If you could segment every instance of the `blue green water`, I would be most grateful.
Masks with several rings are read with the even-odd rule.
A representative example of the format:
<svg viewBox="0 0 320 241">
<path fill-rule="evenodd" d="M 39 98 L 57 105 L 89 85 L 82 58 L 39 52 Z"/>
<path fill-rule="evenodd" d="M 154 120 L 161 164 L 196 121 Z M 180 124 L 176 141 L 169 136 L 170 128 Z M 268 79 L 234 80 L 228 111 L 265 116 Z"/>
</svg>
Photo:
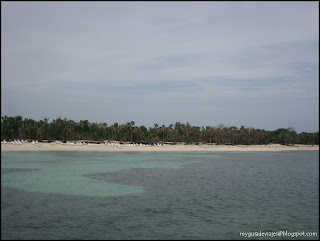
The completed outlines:
<svg viewBox="0 0 320 241">
<path fill-rule="evenodd" d="M 11 152 L 1 152 L 1 239 L 83 239 L 87 240 L 108 239 L 244 239 L 239 232 L 279 231 L 286 230 L 290 232 L 319 232 L 319 151 L 228 153 L 134 152 Z M 318 237 L 299 237 L 296 239 L 318 239 Z M 294 239 L 283 236 L 276 239 Z"/>
</svg>

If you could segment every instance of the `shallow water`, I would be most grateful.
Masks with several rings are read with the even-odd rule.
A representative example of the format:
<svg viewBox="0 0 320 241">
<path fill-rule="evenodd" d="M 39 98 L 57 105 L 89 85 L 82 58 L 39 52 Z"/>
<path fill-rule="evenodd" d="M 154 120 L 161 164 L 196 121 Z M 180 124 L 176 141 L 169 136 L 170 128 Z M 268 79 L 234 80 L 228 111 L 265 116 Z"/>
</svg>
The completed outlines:
<svg viewBox="0 0 320 241">
<path fill-rule="evenodd" d="M 319 151 L 227 153 L 137 152 L 118 152 L 114 153 L 100 152 L 32 152 L 1 152 L 1 239 L 165 239 L 245 239 L 239 232 L 269 232 L 273 231 L 304 232 L 319 232 Z M 299 237 L 296 239 L 318 239 L 318 237 Z M 282 236 L 275 239 L 295 239 L 287 236 Z M 265 239 L 269 237 L 251 237 L 250 239 Z"/>
</svg>

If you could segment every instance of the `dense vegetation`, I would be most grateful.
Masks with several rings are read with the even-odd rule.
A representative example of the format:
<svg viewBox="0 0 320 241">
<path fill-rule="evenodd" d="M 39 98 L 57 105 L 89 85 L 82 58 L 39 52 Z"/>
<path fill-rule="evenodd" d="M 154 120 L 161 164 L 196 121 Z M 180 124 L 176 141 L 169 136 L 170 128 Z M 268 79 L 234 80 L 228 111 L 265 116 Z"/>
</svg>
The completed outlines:
<svg viewBox="0 0 320 241">
<path fill-rule="evenodd" d="M 60 140 L 64 141 L 73 140 L 91 140 L 95 141 L 112 140 L 124 142 L 146 143 L 167 142 L 181 142 L 198 144 L 199 143 L 209 143 L 239 145 L 265 144 L 274 143 L 287 145 L 294 144 L 306 144 L 319 145 L 319 132 L 313 133 L 309 133 L 303 132 L 299 134 L 292 128 L 282 128 L 272 131 L 267 131 L 262 129 L 246 128 L 243 125 L 240 129 L 233 126 L 229 127 L 222 125 L 216 127 L 208 126 L 206 127 L 192 126 L 187 122 L 186 124 L 178 122 L 169 126 L 154 124 L 154 127 L 136 126 L 133 121 L 122 124 L 115 123 L 111 125 L 107 125 L 107 123 L 91 123 L 87 120 L 76 121 L 58 118 L 50 122 L 48 118 L 44 118 L 44 120 L 37 121 L 19 116 L 11 117 L 5 116 L 1 118 L 1 140 L 19 139 L 46 140 Z"/>
</svg>

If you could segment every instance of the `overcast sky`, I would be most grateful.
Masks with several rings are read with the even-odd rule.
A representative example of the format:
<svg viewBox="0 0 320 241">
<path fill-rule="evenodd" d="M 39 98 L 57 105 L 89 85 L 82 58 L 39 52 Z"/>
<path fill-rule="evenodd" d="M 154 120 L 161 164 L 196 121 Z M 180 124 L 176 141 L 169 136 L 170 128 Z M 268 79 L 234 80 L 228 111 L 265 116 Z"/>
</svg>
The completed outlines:
<svg viewBox="0 0 320 241">
<path fill-rule="evenodd" d="M 169 125 L 178 121 L 198 126 L 243 126 L 270 130 L 292 127 L 298 132 L 319 132 L 319 1 L 283 2 L 245 2 L 198 2 L 143 2 L 8 2 L 1 1 L 1 115 L 16 116 L 38 120 L 48 117 L 50 121 L 59 117 L 75 120 L 124 124 L 134 120 L 137 126 Z"/>
</svg>

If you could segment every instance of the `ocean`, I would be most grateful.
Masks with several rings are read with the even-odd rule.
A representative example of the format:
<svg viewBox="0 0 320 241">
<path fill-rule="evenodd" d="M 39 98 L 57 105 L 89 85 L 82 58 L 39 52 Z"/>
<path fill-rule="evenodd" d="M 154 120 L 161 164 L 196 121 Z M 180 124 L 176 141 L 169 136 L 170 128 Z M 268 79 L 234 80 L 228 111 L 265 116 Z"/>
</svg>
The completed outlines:
<svg viewBox="0 0 320 241">
<path fill-rule="evenodd" d="M 288 240 L 301 239 L 319 240 L 319 151 L 251 152 L 124 152 L 21 151 L 17 152 L 1 151 L 1 239 L 11 240 L 24 239 L 41 240 L 45 239 L 54 240 L 144 240 L 170 240 L 174 239 L 187 240 L 193 239 L 198 240 L 268 239 L 272 240 L 279 239 Z"/>
</svg>

